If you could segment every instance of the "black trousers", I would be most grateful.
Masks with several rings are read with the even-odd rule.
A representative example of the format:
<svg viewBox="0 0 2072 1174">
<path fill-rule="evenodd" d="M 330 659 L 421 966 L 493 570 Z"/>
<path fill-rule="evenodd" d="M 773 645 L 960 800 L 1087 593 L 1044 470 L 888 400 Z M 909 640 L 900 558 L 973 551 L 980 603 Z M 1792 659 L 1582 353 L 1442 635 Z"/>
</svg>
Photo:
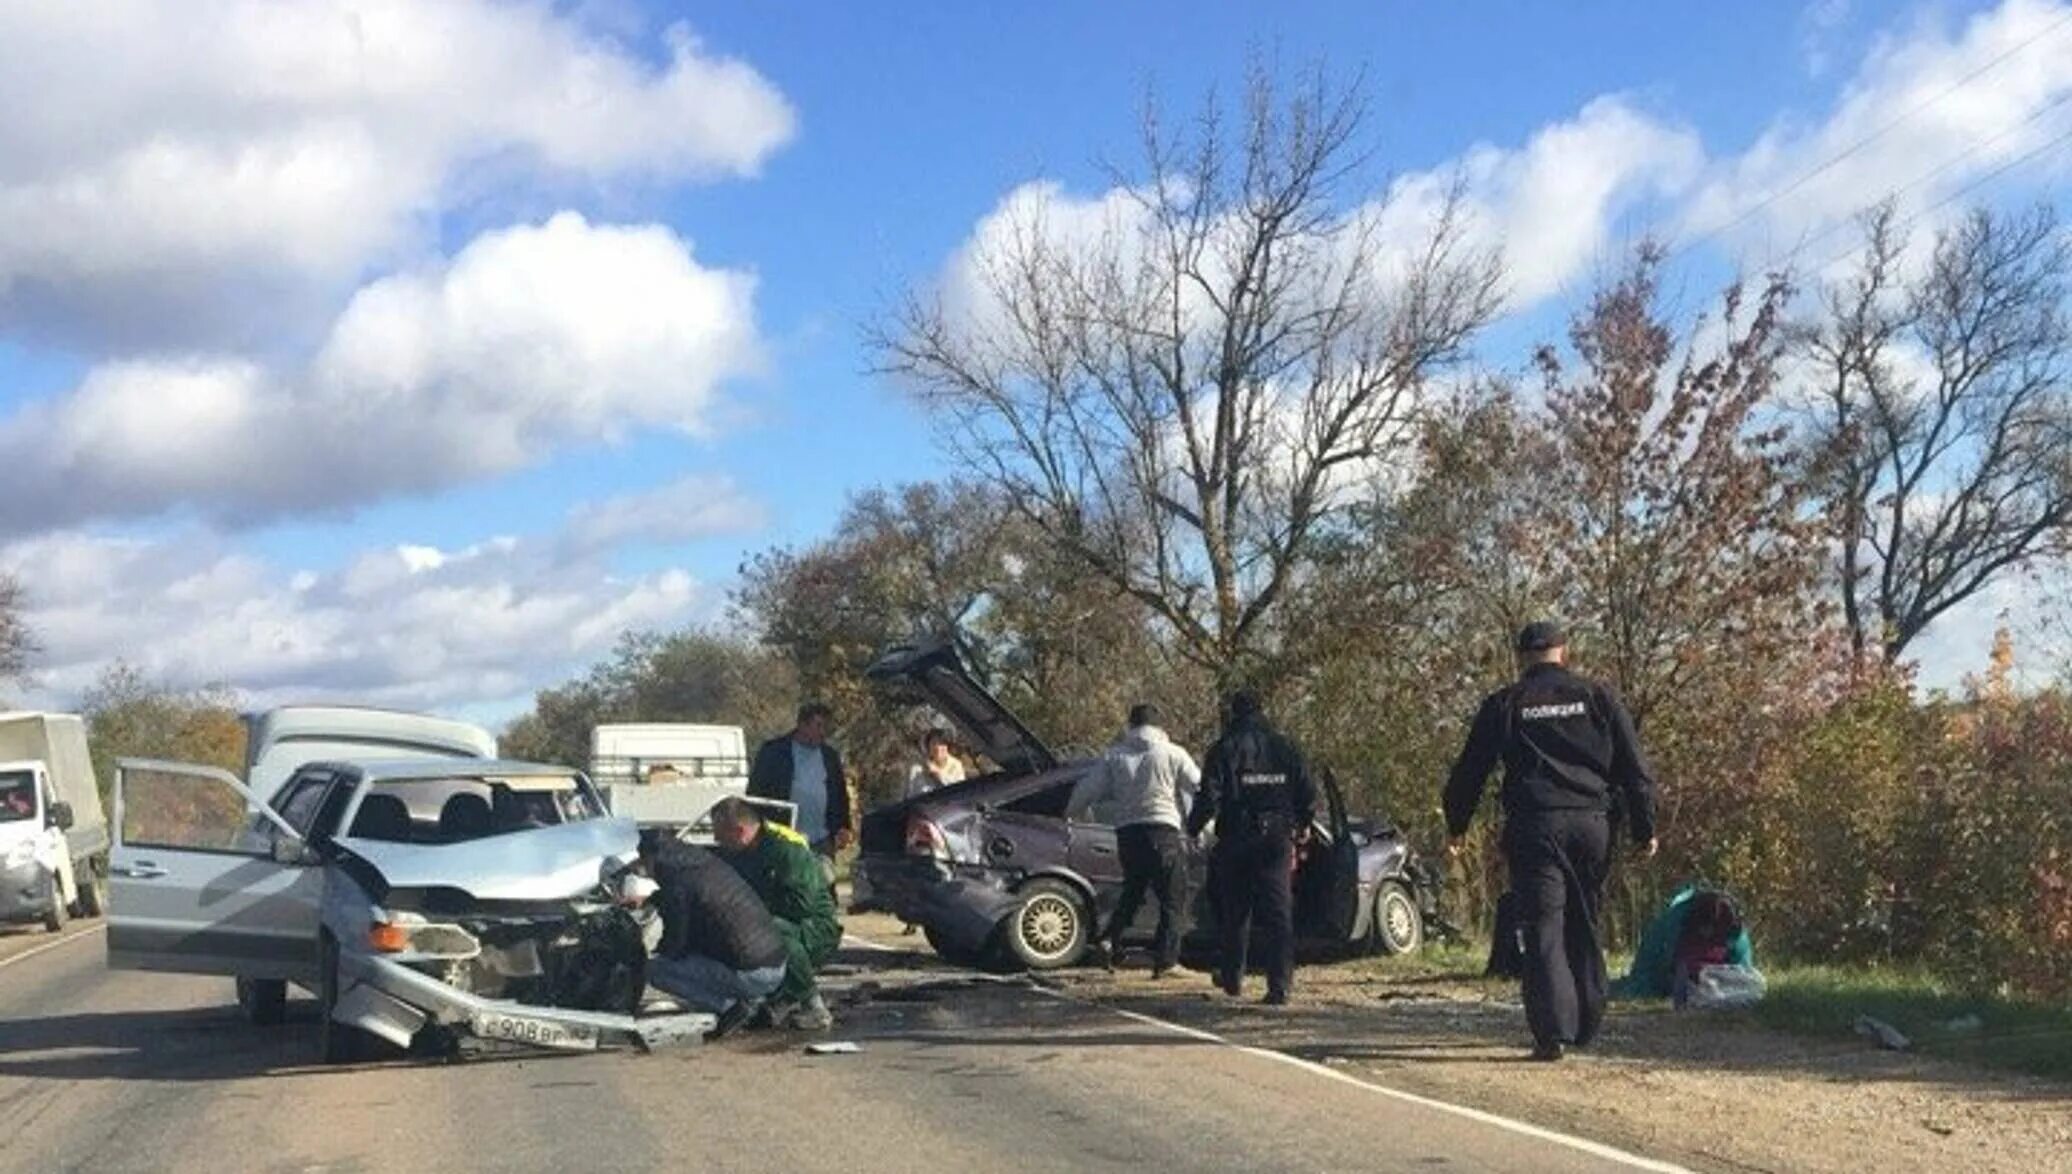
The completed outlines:
<svg viewBox="0 0 2072 1174">
<path fill-rule="evenodd" d="M 1155 943 L 1155 965 L 1166 970 L 1177 964 L 1184 927 L 1186 870 L 1184 842 L 1181 831 L 1163 824 L 1143 823 L 1117 828 L 1117 848 L 1125 879 L 1106 937 L 1116 944 L 1135 920 L 1147 892 L 1158 901 L 1159 913 Z"/>
<path fill-rule="evenodd" d="M 1504 833 L 1512 896 L 1521 925 L 1524 948 L 1523 999 L 1535 1043 L 1589 1045 L 1602 1023 L 1607 995 L 1607 973 L 1597 927 L 1609 852 L 1610 822 L 1606 812 L 1586 810 L 1553 810 L 1512 816 Z"/>
<path fill-rule="evenodd" d="M 1287 993 L 1291 987 L 1295 960 L 1293 922 L 1293 881 L 1294 844 L 1286 832 L 1272 827 L 1221 842 L 1218 846 L 1218 906 L 1220 938 L 1220 978 L 1233 985 L 1245 972 L 1255 913 L 1261 933 L 1269 993 Z"/>
</svg>

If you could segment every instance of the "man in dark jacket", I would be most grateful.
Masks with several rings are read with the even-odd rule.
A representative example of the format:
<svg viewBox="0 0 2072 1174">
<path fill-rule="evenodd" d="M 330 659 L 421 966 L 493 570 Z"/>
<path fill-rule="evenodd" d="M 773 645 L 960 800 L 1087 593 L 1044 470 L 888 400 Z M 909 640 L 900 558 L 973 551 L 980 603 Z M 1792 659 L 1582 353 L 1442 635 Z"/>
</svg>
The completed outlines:
<svg viewBox="0 0 2072 1174">
<path fill-rule="evenodd" d="M 1267 954 L 1267 1005 L 1283 1005 L 1288 999 L 1294 970 L 1293 879 L 1297 843 L 1307 840 L 1315 812 L 1316 792 L 1300 750 L 1266 721 L 1255 694 L 1242 690 L 1230 697 L 1226 730 L 1207 754 L 1201 793 L 1188 819 L 1188 834 L 1197 835 L 1213 819 L 1217 834 L 1214 863 L 1221 945 L 1217 983 L 1228 995 L 1240 996 L 1254 912 L 1258 913 Z"/>
<path fill-rule="evenodd" d="M 1565 1045 L 1587 1046 L 1602 1023 L 1606 994 L 1605 963 L 1596 928 L 1612 833 L 1610 813 L 1616 800 L 1627 816 L 1634 842 L 1650 857 L 1655 854 L 1655 786 L 1630 714 L 1611 688 L 1568 671 L 1565 636 L 1557 625 L 1542 620 L 1520 630 L 1515 645 L 1522 672 L 1518 681 L 1484 699 L 1444 792 L 1449 835 L 1449 852 L 1457 856 L 1491 770 L 1501 761 L 1505 772 L 1500 796 L 1505 817 L 1502 839 L 1516 914 L 1524 936 L 1524 1001 L 1538 1059 L 1560 1060 Z"/>
<path fill-rule="evenodd" d="M 821 878 L 818 864 L 804 837 L 791 829 L 765 819 L 750 802 L 729 798 L 716 806 L 713 813 L 714 836 L 723 859 L 750 885 L 768 909 L 784 947 L 786 962 L 783 979 L 767 1009 L 773 1025 L 821 1031 L 832 1025 L 832 1016 L 817 986 L 816 974 L 840 944 L 842 933 L 831 893 Z"/>
<path fill-rule="evenodd" d="M 641 877 L 632 878 L 621 890 L 628 904 L 655 908 L 663 925 L 661 939 L 645 970 L 649 985 L 672 995 L 691 1008 L 721 1015 L 722 1031 L 746 1018 L 763 999 L 777 991 L 786 976 L 786 945 L 773 917 L 750 884 L 716 854 L 656 829 L 647 829 L 640 838 Z"/>
<path fill-rule="evenodd" d="M 762 743 L 752 765 L 747 793 L 752 797 L 792 803 L 798 811 L 793 825 L 820 858 L 823 874 L 831 886 L 834 875 L 832 859 L 836 852 L 847 849 L 854 839 L 850 797 L 841 757 L 827 740 L 831 722 L 831 708 L 819 702 L 801 706 L 794 730 Z"/>
</svg>

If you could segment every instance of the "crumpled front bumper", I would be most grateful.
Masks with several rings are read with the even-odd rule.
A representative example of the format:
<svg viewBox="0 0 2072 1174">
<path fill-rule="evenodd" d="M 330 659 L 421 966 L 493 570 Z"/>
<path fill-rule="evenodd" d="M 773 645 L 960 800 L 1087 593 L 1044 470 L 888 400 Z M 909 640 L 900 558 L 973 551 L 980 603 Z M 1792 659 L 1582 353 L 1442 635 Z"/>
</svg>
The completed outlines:
<svg viewBox="0 0 2072 1174">
<path fill-rule="evenodd" d="M 378 957 L 345 955 L 340 958 L 340 989 L 333 1018 L 405 1047 L 421 1028 L 431 1022 L 462 1035 L 470 1035 L 477 1015 L 500 1014 L 596 1032 L 602 1044 L 632 1045 L 647 1049 L 676 1044 L 699 1043 L 718 1023 L 714 1015 L 696 1012 L 637 1017 L 629 1015 L 540 1006 L 483 997 L 459 989 L 400 963 Z"/>
<path fill-rule="evenodd" d="M 48 911 L 50 871 L 42 862 L 32 859 L 24 864 L 0 870 L 0 920 L 30 920 L 42 918 Z"/>
</svg>

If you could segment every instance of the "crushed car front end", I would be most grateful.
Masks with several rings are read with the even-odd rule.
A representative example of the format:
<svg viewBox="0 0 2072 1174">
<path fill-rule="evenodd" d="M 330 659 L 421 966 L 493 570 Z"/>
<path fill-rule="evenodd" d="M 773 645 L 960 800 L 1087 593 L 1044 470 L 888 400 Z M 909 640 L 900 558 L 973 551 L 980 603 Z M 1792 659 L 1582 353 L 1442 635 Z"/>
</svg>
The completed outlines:
<svg viewBox="0 0 2072 1174">
<path fill-rule="evenodd" d="M 326 886 L 323 923 L 338 945 L 337 991 L 331 1018 L 404 1047 L 432 1028 L 463 1051 L 487 1051 L 515 1045 L 581 1051 L 620 1043 L 646 1047 L 701 1040 L 717 1021 L 701 1011 L 643 1015 L 640 1008 L 647 948 L 642 924 L 612 901 L 614 875 L 631 860 L 635 832 L 619 821 L 600 821 L 439 848 L 344 844 Z"/>
</svg>

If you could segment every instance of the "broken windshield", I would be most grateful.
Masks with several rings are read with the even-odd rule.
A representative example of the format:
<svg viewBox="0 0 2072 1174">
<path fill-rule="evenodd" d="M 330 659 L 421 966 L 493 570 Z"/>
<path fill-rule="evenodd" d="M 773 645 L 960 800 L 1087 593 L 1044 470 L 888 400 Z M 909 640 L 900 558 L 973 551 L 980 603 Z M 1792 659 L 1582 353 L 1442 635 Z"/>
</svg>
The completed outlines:
<svg viewBox="0 0 2072 1174">
<path fill-rule="evenodd" d="M 605 817 L 604 811 L 594 792 L 581 784 L 575 775 L 501 778 L 463 777 L 377 781 L 370 785 L 348 833 L 355 838 L 387 842 L 427 844 L 459 843 Z"/>
</svg>

